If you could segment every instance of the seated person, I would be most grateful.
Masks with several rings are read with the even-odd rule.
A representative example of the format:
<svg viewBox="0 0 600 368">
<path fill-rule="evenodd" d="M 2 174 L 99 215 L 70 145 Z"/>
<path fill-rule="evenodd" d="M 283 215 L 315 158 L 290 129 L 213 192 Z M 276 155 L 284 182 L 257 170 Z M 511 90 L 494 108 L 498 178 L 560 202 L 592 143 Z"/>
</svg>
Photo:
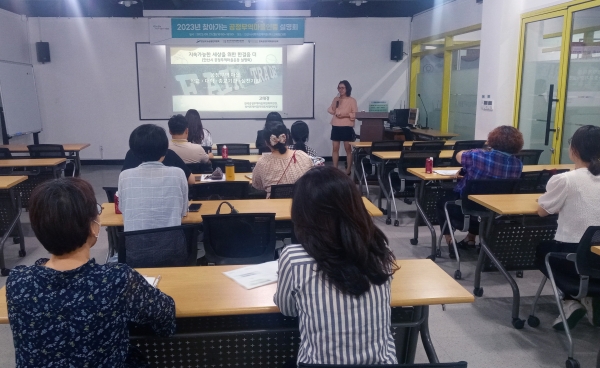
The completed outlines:
<svg viewBox="0 0 600 368">
<path fill-rule="evenodd" d="M 562 252 L 575 253 L 581 238 L 589 226 L 599 226 L 600 212 L 600 127 L 587 125 L 579 128 L 574 134 L 570 142 L 569 157 L 575 164 L 575 170 L 552 176 L 546 185 L 546 192 L 538 200 L 538 215 L 545 216 L 552 214 L 558 214 L 558 227 L 553 241 L 542 242 L 538 247 L 536 256 L 539 269 L 547 276 L 545 261 L 546 254 L 552 252 Z M 596 326 L 600 326 L 600 298 L 585 298 L 580 302 L 565 294 L 563 302 L 563 307 L 569 328 L 573 328 L 582 317 L 586 315 L 586 308 L 590 323 Z M 570 274 L 577 277 L 577 273 L 574 263 L 563 259 L 551 258 L 550 263 L 554 270 L 560 269 L 562 273 Z M 564 330 L 562 319 L 558 316 L 552 325 L 555 329 Z M 591 254 L 589 255 L 600 264 L 600 256 Z"/>
<path fill-rule="evenodd" d="M 452 192 L 448 194 L 437 203 L 437 217 L 441 228 L 446 220 L 444 210 L 444 204 L 449 201 L 460 199 L 460 195 L 468 180 L 473 179 L 516 179 L 520 178 L 523 166 L 521 161 L 514 155 L 522 149 L 524 143 L 522 133 L 510 126 L 500 126 L 490 132 L 487 140 L 489 149 L 477 149 L 458 152 L 456 159 L 462 166 L 461 172 L 463 176 Z M 475 247 L 475 239 L 479 232 L 479 221 L 475 218 L 471 218 L 467 237 L 456 245 L 462 248 Z M 454 205 L 448 205 L 448 213 L 453 218 L 462 219 L 463 215 L 460 206 Z M 449 226 L 447 226 L 443 233 L 449 248 L 449 258 L 456 258 L 451 242 Z"/>
<path fill-rule="evenodd" d="M 189 109 L 186 113 L 185 117 L 188 123 L 189 130 L 189 134 L 187 138 L 189 142 L 200 145 L 204 147 L 212 147 L 213 143 L 211 133 L 207 129 L 203 128 L 202 122 L 198 111 L 194 109 Z"/>
<path fill-rule="evenodd" d="M 171 117 L 168 122 L 169 132 L 173 138 L 169 143 L 169 149 L 173 151 L 186 163 L 208 163 L 212 155 L 207 154 L 203 148 L 203 147 L 198 144 L 188 142 L 188 123 L 184 116 L 179 114 Z"/>
<path fill-rule="evenodd" d="M 30 200 L 29 214 L 33 231 L 42 245 L 50 254 L 50 259 L 38 259 L 33 266 L 16 266 L 7 278 L 6 293 L 9 320 L 13 335 L 17 367 L 146 367 L 145 358 L 129 340 L 129 323 L 149 324 L 157 335 L 168 336 L 175 332 L 175 307 L 173 299 L 152 286 L 137 272 L 124 264 L 97 264 L 94 259 L 90 259 L 90 248 L 94 246 L 101 231 L 98 214 L 103 210 L 97 203 L 92 186 L 80 178 L 63 178 L 44 182 L 33 191 Z"/>
<path fill-rule="evenodd" d="M 267 146 L 264 140 L 263 134 L 263 130 L 259 130 L 258 132 L 257 130 L 257 136 L 255 144 L 257 149 L 258 149 L 260 154 L 265 153 L 270 153 L 271 151 L 269 146 Z M 278 112 L 270 112 L 267 116 L 266 121 L 279 121 L 283 123 L 283 120 L 281 116 Z M 288 132 L 288 142 L 289 140 L 289 130 Z"/>
<path fill-rule="evenodd" d="M 119 208 L 123 214 L 124 230 L 130 231 L 177 226 L 181 225 L 181 218 L 187 214 L 188 202 L 188 184 L 184 173 L 180 168 L 166 166 L 162 163 L 167 152 L 168 146 L 168 139 L 163 128 L 152 124 L 142 124 L 132 132 L 129 140 L 130 150 L 143 161 L 138 167 L 125 170 L 121 172 L 118 183 L 119 199 Z"/>
<path fill-rule="evenodd" d="M 314 167 L 297 181 L 294 191 L 291 211 L 295 234 L 301 244 L 287 246 L 283 250 L 279 260 L 278 281 L 274 301 L 285 316 L 298 316 L 301 339 L 297 361 L 310 364 L 376 365 L 397 364 L 396 351 L 391 329 L 390 287 L 393 273 L 397 270 L 394 255 L 388 247 L 388 240 L 384 234 L 373 222 L 363 203 L 355 184 L 342 172 L 330 166 Z"/>
<path fill-rule="evenodd" d="M 263 131 L 263 138 L 270 149 L 272 153 L 269 155 L 263 155 L 257 162 L 253 171 L 252 180 L 252 186 L 257 189 L 266 191 L 269 199 L 271 185 L 284 184 L 292 184 L 313 166 L 313 161 L 307 154 L 301 151 L 291 150 L 287 149 L 286 143 L 287 139 L 287 129 L 283 123 L 279 121 L 268 121 Z"/>
<path fill-rule="evenodd" d="M 293 144 L 287 147 L 290 149 L 303 151 L 312 157 L 316 157 L 317 155 L 316 151 L 310 147 L 306 145 L 309 137 L 309 129 L 307 124 L 303 121 L 297 121 L 292 124 L 291 129 L 291 136 Z"/>
</svg>

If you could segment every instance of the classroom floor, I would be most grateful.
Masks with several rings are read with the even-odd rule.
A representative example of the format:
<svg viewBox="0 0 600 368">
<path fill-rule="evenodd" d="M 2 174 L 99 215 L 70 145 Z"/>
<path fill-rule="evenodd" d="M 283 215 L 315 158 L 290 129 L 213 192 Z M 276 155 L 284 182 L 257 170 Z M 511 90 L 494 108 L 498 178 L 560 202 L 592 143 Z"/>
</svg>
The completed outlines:
<svg viewBox="0 0 600 368">
<path fill-rule="evenodd" d="M 567 341 L 564 333 L 555 331 L 550 327 L 558 312 L 551 296 L 551 287 L 547 284 L 540 302 L 537 314 L 541 321 L 539 328 L 532 328 L 526 325 L 523 330 L 515 330 L 510 323 L 512 296 L 510 287 L 499 273 L 484 273 L 482 277 L 483 297 L 477 298 L 473 304 L 457 305 L 447 305 L 444 312 L 441 306 L 431 306 L 430 311 L 430 328 L 432 339 L 440 361 L 445 362 L 465 360 L 473 368 L 504 367 L 563 367 L 567 356 Z M 413 246 L 409 241 L 413 235 L 415 206 L 399 202 L 400 226 L 386 225 L 384 217 L 375 219 L 376 224 L 384 231 L 397 258 L 425 258 L 430 252 L 430 237 L 425 227 L 420 228 L 419 245 Z M 575 343 L 575 356 L 583 368 L 594 367 L 600 344 L 600 328 L 594 328 L 585 317 L 572 332 Z M 24 258 L 17 257 L 18 247 L 7 243 L 5 251 L 6 263 L 11 268 L 19 264 L 29 265 L 39 258 L 49 256 L 32 233 L 27 213 L 23 212 L 22 218 L 27 254 Z M 119 166 L 83 166 L 81 177 L 92 183 L 99 203 L 107 202 L 102 186 L 116 186 L 120 170 Z M 521 318 L 527 317 L 542 275 L 536 271 L 526 271 L 523 279 L 516 279 L 521 292 Z M 15 366 L 11 332 L 8 325 L 0 325 L 0 367 L 10 368 Z M 462 251 L 462 280 L 458 281 L 468 290 L 472 292 L 476 257 L 475 251 L 467 252 Z M 100 263 L 104 263 L 108 246 L 106 232 L 101 232 L 98 242 L 92 250 L 92 255 Z M 447 248 L 443 247 L 443 257 L 435 262 L 452 276 L 455 269 L 455 262 L 447 258 Z M 427 358 L 419 342 L 416 362 L 426 362 Z M 376 188 L 371 186 L 371 199 L 375 201 Z M 0 276 L 0 287 L 4 286 L 6 278 Z M 463 239 L 459 233 L 458 239 Z"/>
</svg>

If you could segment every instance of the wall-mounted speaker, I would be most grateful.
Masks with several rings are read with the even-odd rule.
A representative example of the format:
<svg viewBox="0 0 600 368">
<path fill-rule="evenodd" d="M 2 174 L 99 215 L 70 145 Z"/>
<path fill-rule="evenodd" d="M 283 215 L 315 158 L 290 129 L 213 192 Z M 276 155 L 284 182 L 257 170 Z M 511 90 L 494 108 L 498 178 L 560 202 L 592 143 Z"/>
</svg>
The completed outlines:
<svg viewBox="0 0 600 368">
<path fill-rule="evenodd" d="M 399 61 L 403 59 L 403 41 L 391 41 L 391 60 L 395 61 Z"/>
<path fill-rule="evenodd" d="M 36 42 L 37 61 L 43 63 L 49 62 L 51 61 L 50 56 L 49 43 L 47 42 Z"/>
</svg>

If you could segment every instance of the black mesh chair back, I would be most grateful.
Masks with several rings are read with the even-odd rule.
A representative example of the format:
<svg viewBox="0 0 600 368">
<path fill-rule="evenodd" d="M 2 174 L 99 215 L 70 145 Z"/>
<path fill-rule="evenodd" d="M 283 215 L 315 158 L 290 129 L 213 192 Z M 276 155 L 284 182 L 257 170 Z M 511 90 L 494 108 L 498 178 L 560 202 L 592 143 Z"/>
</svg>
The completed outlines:
<svg viewBox="0 0 600 368">
<path fill-rule="evenodd" d="M 405 139 L 405 141 L 414 141 L 415 139 L 414 135 L 411 130 L 407 127 L 402 127 L 401 129 L 404 135 Z"/>
<path fill-rule="evenodd" d="M 271 188 L 270 197 L 271 199 L 290 198 L 292 198 L 293 192 L 294 184 L 281 184 L 277 185 L 271 185 L 270 190 Z"/>
<path fill-rule="evenodd" d="M 186 165 L 190 170 L 193 174 L 211 174 L 213 171 L 213 167 L 211 162 L 206 162 L 208 163 L 187 163 Z"/>
<path fill-rule="evenodd" d="M 4 257 L 5 242 L 11 237 L 20 244 L 19 257 L 25 257 L 24 237 L 20 220 L 21 210 L 21 202 L 19 192 L 12 190 L 0 190 L 0 276 L 7 276 L 10 270 L 6 268 Z"/>
<path fill-rule="evenodd" d="M 466 150 L 479 149 L 484 147 L 486 142 L 485 140 L 463 140 L 459 141 L 456 141 L 454 145 L 454 152 L 451 161 L 451 166 L 462 166 L 457 162 L 456 157 L 457 153 L 461 151 Z"/>
<path fill-rule="evenodd" d="M 439 141 L 435 140 L 437 141 L 418 141 L 413 143 L 411 149 L 409 150 L 414 151 L 419 151 L 417 150 L 425 151 L 423 150 L 431 151 L 442 150 L 444 149 L 445 141 Z"/>
<path fill-rule="evenodd" d="M 7 148 L 2 147 L 1 149 L 0 147 L 0 159 L 9 159 L 13 157 L 10 150 Z"/>
<path fill-rule="evenodd" d="M 472 179 L 467 181 L 465 187 L 463 188 L 461 197 L 463 214 L 477 216 L 486 216 L 489 212 L 486 208 L 468 198 L 469 195 L 481 195 L 504 194 L 512 194 L 517 192 L 520 179 Z"/>
<path fill-rule="evenodd" d="M 523 172 L 521 175 L 521 179 L 519 184 L 518 193 L 524 194 L 531 193 L 545 193 L 546 189 L 546 185 L 550 178 L 555 175 L 561 173 L 569 171 L 568 169 L 562 170 L 558 170 L 555 169 L 551 170 L 546 170 L 530 172 Z"/>
<path fill-rule="evenodd" d="M 252 173 L 252 167 L 249 160 L 245 160 L 233 159 L 233 161 L 236 173 Z M 214 170 L 219 166 L 223 172 L 225 174 L 225 167 L 228 159 L 211 159 L 212 165 Z"/>
<path fill-rule="evenodd" d="M 400 175 L 408 175 L 412 176 L 411 174 L 407 173 L 406 169 L 411 168 L 424 168 L 425 166 L 426 159 L 431 157 L 434 161 L 434 166 L 440 154 L 440 150 L 419 150 L 413 151 L 412 149 L 409 151 L 403 151 L 401 156 L 397 163 L 398 168 Z"/>
<path fill-rule="evenodd" d="M 520 159 L 523 163 L 523 165 L 537 165 L 540 157 L 543 152 L 543 150 L 528 149 L 525 149 L 514 155 L 515 156 Z"/>
<path fill-rule="evenodd" d="M 374 152 L 380 152 L 399 151 L 403 151 L 403 146 L 404 142 L 402 141 L 375 141 L 377 142 L 372 142 L 371 147 L 371 153 Z"/>
<path fill-rule="evenodd" d="M 189 187 L 188 196 L 190 200 L 220 200 L 243 199 L 248 198 L 249 182 L 245 181 L 223 181 L 221 182 L 211 182 L 196 184 Z"/>
<path fill-rule="evenodd" d="M 276 237 L 275 213 L 256 213 L 249 214 L 203 215 L 205 257 L 209 264 L 221 265 L 230 264 L 256 264 L 274 260 Z"/>
<path fill-rule="evenodd" d="M 62 145 L 52 144 L 39 144 L 35 145 L 27 145 L 31 158 L 67 158 L 66 154 Z M 72 172 L 76 169 L 74 163 L 68 160 L 68 165 L 65 163 L 64 168 L 65 176 L 73 176 L 77 174 L 77 173 Z"/>
<path fill-rule="evenodd" d="M 298 363 L 298 368 L 370 368 L 375 367 L 398 368 L 467 368 L 467 362 L 461 361 L 462 362 L 448 363 L 433 363 L 411 364 L 401 364 L 381 365 L 377 364 L 371 365 L 366 364 L 352 365 L 345 365 L 323 364 L 312 364 Z"/>
<path fill-rule="evenodd" d="M 127 264 L 133 268 L 148 267 L 172 267 L 191 266 L 196 265 L 198 234 L 199 225 L 184 225 L 172 227 L 126 232 L 119 232 L 118 237 L 118 262 Z"/>
<path fill-rule="evenodd" d="M 593 292 L 594 296 L 600 296 L 600 255 L 592 254 L 591 249 L 592 246 L 600 246 L 600 226 L 590 226 L 586 231 L 582 237 L 577 251 L 576 262 L 577 269 L 580 275 L 588 276 L 592 279 L 594 279 L 595 285 L 593 290 L 589 289 L 587 294 L 590 295 L 589 290 Z M 575 295 L 575 292 L 570 294 Z"/>
<path fill-rule="evenodd" d="M 228 155 L 249 155 L 250 153 L 250 145 L 248 144 L 234 143 L 226 143 L 222 144 L 217 144 L 217 155 L 220 156 L 222 155 L 222 147 L 226 145 L 228 150 Z"/>
<path fill-rule="evenodd" d="M 207 154 L 211 153 L 212 151 L 212 146 L 202 146 L 202 147 Z"/>
<path fill-rule="evenodd" d="M 118 191 L 118 187 L 102 187 L 106 194 L 109 203 L 114 203 L 114 197 L 117 191 Z"/>
</svg>

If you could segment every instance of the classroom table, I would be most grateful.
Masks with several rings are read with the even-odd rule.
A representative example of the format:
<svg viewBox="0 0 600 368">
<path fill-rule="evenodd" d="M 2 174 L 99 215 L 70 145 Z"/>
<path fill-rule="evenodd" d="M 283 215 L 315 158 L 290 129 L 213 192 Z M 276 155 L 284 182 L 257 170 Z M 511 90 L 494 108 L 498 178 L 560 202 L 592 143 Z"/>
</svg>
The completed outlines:
<svg viewBox="0 0 600 368">
<path fill-rule="evenodd" d="M 440 256 L 439 252 L 436 248 L 436 233 L 430 219 L 435 217 L 437 201 L 443 197 L 443 190 L 434 191 L 430 191 L 427 196 L 424 196 L 426 183 L 433 181 L 449 181 L 456 180 L 455 176 L 437 174 L 435 170 L 454 170 L 458 172 L 462 167 L 436 167 L 431 174 L 426 173 L 424 168 L 410 168 L 406 170 L 411 174 L 417 176 L 420 180 L 419 186 L 416 190 L 415 203 L 417 210 L 417 215 L 415 219 L 414 230 L 414 237 L 409 241 L 414 245 L 418 244 L 418 228 L 421 220 L 423 220 L 431 233 L 432 243 L 432 252 L 429 258 L 434 259 Z M 546 170 L 574 170 L 574 164 L 549 164 L 547 165 L 524 165 L 522 172 L 530 172 Z"/>
<path fill-rule="evenodd" d="M 16 196 L 14 192 L 14 187 L 19 184 L 27 180 L 28 176 L 0 176 L 0 207 L 0 212 L 2 215 L 2 226 L 4 233 L 0 241 L 0 275 L 7 276 L 9 271 L 6 267 L 4 259 L 4 247 L 5 243 L 10 236 L 14 236 L 19 241 L 20 245 L 19 256 L 25 256 L 24 240 L 20 220 L 21 211 L 20 196 Z"/>
<path fill-rule="evenodd" d="M 252 173 L 235 173 L 235 177 L 234 181 L 245 181 L 249 183 L 250 185 L 252 182 Z M 211 175 L 209 174 L 192 174 L 194 175 L 196 180 L 195 184 L 202 184 L 220 182 L 218 181 L 207 180 L 203 181 L 199 179 L 204 175 Z"/>
<path fill-rule="evenodd" d="M 246 143 L 249 144 L 249 149 L 253 150 L 257 148 L 255 143 Z M 216 152 L 217 148 L 217 144 L 215 144 L 217 143 L 213 144 L 211 148 Z"/>
<path fill-rule="evenodd" d="M 76 168 L 79 172 L 81 169 L 81 162 L 79 152 L 84 149 L 91 145 L 87 143 L 74 143 L 72 144 L 62 144 L 64 151 L 70 155 L 70 156 L 74 156 Z M 29 153 L 27 145 L 21 144 L 11 144 L 7 145 L 0 145 L 0 148 L 7 148 L 13 153 Z"/>
<path fill-rule="evenodd" d="M 350 142 L 350 145 L 355 148 L 370 148 L 372 144 L 372 142 L 355 141 L 356 142 Z M 452 149 L 452 148 L 456 142 L 455 140 L 446 140 L 444 149 Z M 418 142 L 420 141 L 403 141 L 403 147 L 410 148 L 412 147 L 413 143 Z"/>
<path fill-rule="evenodd" d="M 134 329 L 130 340 L 144 352 L 153 366 L 164 366 L 163 359 L 192 359 L 194 365 L 207 365 L 206 358 L 215 359 L 209 362 L 217 366 L 252 364 L 254 359 L 262 359 L 260 367 L 282 366 L 281 355 L 284 350 L 286 358 L 298 349 L 299 337 L 297 318 L 284 317 L 272 301 L 277 285 L 273 284 L 249 290 L 245 289 L 221 273 L 244 266 L 201 266 L 195 267 L 137 269 L 144 276 L 162 276 L 157 287 L 175 300 L 178 332 L 170 338 L 160 338 Z M 404 356 L 397 356 L 400 362 L 413 363 L 419 334 L 430 362 L 438 362 L 428 328 L 429 305 L 471 303 L 475 298 L 438 266 L 429 260 L 397 260 L 400 269 L 395 273 L 391 286 L 392 328 L 394 339 L 403 341 L 402 349 L 406 351 Z M 8 323 L 5 287 L 0 292 L 0 324 Z"/>
<path fill-rule="evenodd" d="M 592 246 L 591 250 L 592 250 L 593 253 L 600 255 L 600 246 Z"/>
<path fill-rule="evenodd" d="M 256 164 L 258 161 L 262 156 L 262 155 L 255 154 L 252 154 L 248 155 L 229 155 L 228 158 L 230 159 L 243 160 L 247 160 L 252 164 Z M 222 159 L 222 156 L 214 156 L 214 159 Z"/>
<path fill-rule="evenodd" d="M 483 289 L 481 285 L 481 275 L 486 255 L 496 268 L 503 275 L 510 285 L 513 293 L 512 318 L 512 324 L 517 329 L 523 328 L 525 321 L 519 318 L 520 294 L 518 286 L 507 269 L 512 268 L 520 272 L 529 269 L 536 269 L 535 260 L 535 250 L 541 241 L 552 240 L 556 231 L 556 216 L 550 216 L 546 218 L 539 218 L 537 211 L 537 201 L 541 194 L 536 194 L 469 195 L 468 198 L 491 211 L 489 216 L 482 216 L 480 224 L 480 237 L 481 249 L 476 268 L 474 282 L 474 295 L 483 296 Z M 510 221 L 516 219 L 515 229 L 511 229 Z M 498 248 L 493 252 L 491 246 L 494 242 Z M 502 261 L 510 263 L 513 267 L 507 267 Z M 546 221 L 545 226 L 540 226 L 541 221 Z M 537 223 L 529 224 L 531 220 Z M 494 229 L 497 225 L 501 229 Z M 498 216 L 504 216 L 497 220 Z M 498 225 L 497 221 L 502 221 Z"/>
<path fill-rule="evenodd" d="M 4 159 L 0 160 L 0 168 L 7 168 L 24 167 L 32 170 L 30 171 L 17 172 L 20 174 L 29 175 L 38 175 L 41 168 L 51 168 L 53 171 L 55 177 L 58 178 L 58 174 L 57 174 L 60 170 L 60 165 L 66 162 L 66 158 L 24 158 L 22 159 Z M 7 175 L 14 175 L 14 173 L 11 173 Z M 0 175 L 5 175 L 7 174 L 0 173 Z"/>
<path fill-rule="evenodd" d="M 459 134 L 448 132 L 442 132 L 438 130 L 432 129 L 424 129 L 417 128 L 409 130 L 415 136 L 416 140 L 445 140 L 453 138 L 459 136 Z M 403 134 L 403 132 L 401 128 L 395 129 L 387 129 L 384 131 L 389 132 Z"/>
</svg>

